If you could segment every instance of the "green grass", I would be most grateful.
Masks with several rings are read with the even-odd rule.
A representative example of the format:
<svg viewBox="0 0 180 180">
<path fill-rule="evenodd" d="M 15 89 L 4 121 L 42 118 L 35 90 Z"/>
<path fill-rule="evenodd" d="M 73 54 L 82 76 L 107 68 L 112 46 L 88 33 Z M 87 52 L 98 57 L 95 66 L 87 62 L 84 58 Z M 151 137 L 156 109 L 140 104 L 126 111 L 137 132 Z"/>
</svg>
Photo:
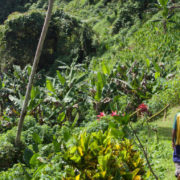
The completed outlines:
<svg viewBox="0 0 180 180">
<path fill-rule="evenodd" d="M 141 139 L 145 148 L 147 149 L 148 156 L 153 168 L 159 179 L 168 180 L 174 180 L 176 179 L 174 175 L 175 169 L 174 162 L 173 164 L 172 156 L 173 152 L 171 144 L 171 133 L 175 114 L 180 111 L 180 106 L 178 106 L 172 108 L 168 110 L 167 117 L 164 121 L 163 117 L 162 117 L 157 120 L 153 122 L 149 123 L 149 125 L 145 124 L 141 129 L 140 126 L 140 122 L 137 123 L 136 129 L 140 130 L 139 132 L 139 136 Z M 154 179 L 152 176 L 148 179 Z M 157 130 L 157 134 L 155 131 L 153 130 Z"/>
</svg>

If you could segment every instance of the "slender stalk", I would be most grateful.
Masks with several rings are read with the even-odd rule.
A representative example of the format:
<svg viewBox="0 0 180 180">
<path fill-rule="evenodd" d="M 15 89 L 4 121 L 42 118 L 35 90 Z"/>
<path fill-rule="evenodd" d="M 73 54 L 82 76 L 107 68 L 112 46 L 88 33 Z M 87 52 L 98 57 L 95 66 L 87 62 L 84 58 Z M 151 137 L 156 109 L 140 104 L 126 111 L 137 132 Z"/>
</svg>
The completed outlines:
<svg viewBox="0 0 180 180">
<path fill-rule="evenodd" d="M 148 122 L 152 119 L 160 114 L 167 109 L 170 105 L 169 103 L 168 105 L 167 105 L 162 109 L 158 112 L 153 115 L 149 118 L 147 120 Z"/>
<path fill-rule="evenodd" d="M 29 98 L 31 91 L 35 74 L 36 72 L 39 61 L 43 46 L 44 42 L 47 32 L 50 21 L 53 5 L 54 0 L 49 0 L 49 4 L 47 12 L 44 23 L 41 34 L 38 44 L 36 52 L 34 59 L 33 65 L 30 77 L 29 78 L 28 86 L 27 86 L 25 98 L 22 109 L 19 122 L 18 125 L 18 129 L 15 142 L 15 143 L 17 147 L 19 143 L 20 145 L 20 140 L 22 128 L 23 127 L 24 119 L 26 114 L 28 102 L 29 102 Z"/>
<path fill-rule="evenodd" d="M 136 133 L 136 132 L 131 125 L 131 123 L 129 123 L 129 125 L 132 130 L 132 131 L 139 143 L 139 146 L 142 150 L 146 160 L 148 166 L 151 172 L 155 178 L 157 180 L 158 180 L 158 178 L 156 174 L 154 172 L 149 161 L 148 156 L 143 145 L 142 144 L 137 134 Z"/>
</svg>

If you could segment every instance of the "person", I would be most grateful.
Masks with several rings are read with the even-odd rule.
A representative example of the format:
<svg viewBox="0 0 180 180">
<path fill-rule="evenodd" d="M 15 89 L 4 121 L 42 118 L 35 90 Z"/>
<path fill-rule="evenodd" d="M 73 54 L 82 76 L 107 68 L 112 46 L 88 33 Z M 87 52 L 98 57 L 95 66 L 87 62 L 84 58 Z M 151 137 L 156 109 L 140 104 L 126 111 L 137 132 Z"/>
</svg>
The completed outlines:
<svg viewBox="0 0 180 180">
<path fill-rule="evenodd" d="M 175 175 L 177 178 L 177 180 L 180 180 L 180 113 L 177 113 L 175 116 L 174 121 L 172 133 L 172 147 L 174 151 L 173 154 L 173 160 L 175 164 L 176 169 L 175 171 Z"/>
</svg>

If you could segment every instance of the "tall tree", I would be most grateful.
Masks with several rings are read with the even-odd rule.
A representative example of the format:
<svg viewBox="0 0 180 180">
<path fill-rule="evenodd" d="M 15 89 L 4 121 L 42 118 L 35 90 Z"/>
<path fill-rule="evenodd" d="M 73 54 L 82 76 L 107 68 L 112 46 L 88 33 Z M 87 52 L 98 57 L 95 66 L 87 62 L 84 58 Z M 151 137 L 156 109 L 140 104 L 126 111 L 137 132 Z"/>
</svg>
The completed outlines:
<svg viewBox="0 0 180 180">
<path fill-rule="evenodd" d="M 31 92 L 32 87 L 34 78 L 37 68 L 39 61 L 43 46 L 44 42 L 47 32 L 51 17 L 51 16 L 53 5 L 54 0 L 49 0 L 49 4 L 47 12 L 41 34 L 37 48 L 36 53 L 34 59 L 33 65 L 30 77 L 29 78 L 29 82 L 26 91 L 25 99 L 23 105 L 20 117 L 20 119 L 18 124 L 18 128 L 15 143 L 17 147 L 20 142 L 21 134 L 24 121 L 25 116 L 27 111 L 27 106 L 29 101 L 29 97 Z"/>
</svg>

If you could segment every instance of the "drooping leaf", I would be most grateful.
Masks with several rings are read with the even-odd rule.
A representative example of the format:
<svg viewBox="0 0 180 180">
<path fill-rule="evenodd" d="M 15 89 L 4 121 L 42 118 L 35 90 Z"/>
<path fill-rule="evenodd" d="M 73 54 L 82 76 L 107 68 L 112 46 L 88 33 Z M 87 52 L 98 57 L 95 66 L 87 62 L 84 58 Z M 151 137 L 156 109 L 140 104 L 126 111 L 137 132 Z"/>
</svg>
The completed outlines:
<svg viewBox="0 0 180 180">
<path fill-rule="evenodd" d="M 149 59 L 145 59 L 147 67 L 148 69 L 150 66 L 150 60 Z"/>
<path fill-rule="evenodd" d="M 155 72 L 155 76 L 154 74 L 155 79 L 158 79 L 160 76 L 160 72 Z"/>
<path fill-rule="evenodd" d="M 63 113 L 60 113 L 57 119 L 58 122 L 60 123 L 64 120 L 65 116 L 65 112 L 61 112 Z"/>
<path fill-rule="evenodd" d="M 94 96 L 95 100 L 99 101 L 101 99 L 102 93 L 102 87 L 101 83 L 98 82 L 96 85 L 96 89 L 95 98 Z"/>
<path fill-rule="evenodd" d="M 32 137 L 36 144 L 41 144 L 42 142 L 42 140 L 38 134 L 34 132 Z"/>
<path fill-rule="evenodd" d="M 30 162 L 30 164 L 32 167 L 36 167 L 34 166 L 38 165 L 39 162 L 37 158 L 40 156 L 38 155 L 40 154 L 36 153 L 31 157 Z"/>
<path fill-rule="evenodd" d="M 46 88 L 51 92 L 55 93 L 55 90 L 53 86 L 51 81 L 48 79 L 46 79 Z M 52 93 L 47 93 L 50 95 L 52 95 Z"/>
<path fill-rule="evenodd" d="M 79 113 L 77 113 L 74 119 L 74 121 L 72 125 L 72 129 L 74 127 L 77 122 L 79 118 Z"/>
<path fill-rule="evenodd" d="M 56 73 L 57 71 L 57 75 L 59 80 L 62 85 L 64 85 L 66 81 L 65 78 L 61 75 L 59 71 L 57 69 Z"/>
<path fill-rule="evenodd" d="M 31 100 L 34 100 L 35 99 L 38 94 L 39 96 L 40 91 L 38 87 L 36 87 L 32 86 L 31 95 Z"/>
<path fill-rule="evenodd" d="M 107 65 L 103 62 L 102 63 L 102 70 L 104 74 L 108 74 L 109 76 L 110 72 L 110 71 Z"/>
</svg>

